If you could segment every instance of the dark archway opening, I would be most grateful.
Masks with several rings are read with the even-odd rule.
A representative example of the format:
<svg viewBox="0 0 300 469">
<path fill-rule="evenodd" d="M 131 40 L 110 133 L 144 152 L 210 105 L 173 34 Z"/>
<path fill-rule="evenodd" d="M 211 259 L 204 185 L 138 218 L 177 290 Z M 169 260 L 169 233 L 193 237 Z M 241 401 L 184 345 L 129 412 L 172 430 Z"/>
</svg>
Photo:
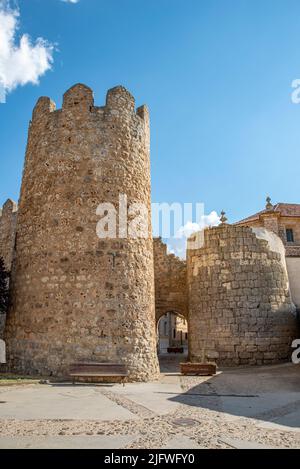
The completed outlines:
<svg viewBox="0 0 300 469">
<path fill-rule="evenodd" d="M 180 366 L 180 362 L 187 360 L 188 354 L 188 324 L 186 318 L 182 315 L 174 311 L 170 311 L 161 316 L 157 323 L 157 351 L 161 372 L 179 372 Z"/>
</svg>

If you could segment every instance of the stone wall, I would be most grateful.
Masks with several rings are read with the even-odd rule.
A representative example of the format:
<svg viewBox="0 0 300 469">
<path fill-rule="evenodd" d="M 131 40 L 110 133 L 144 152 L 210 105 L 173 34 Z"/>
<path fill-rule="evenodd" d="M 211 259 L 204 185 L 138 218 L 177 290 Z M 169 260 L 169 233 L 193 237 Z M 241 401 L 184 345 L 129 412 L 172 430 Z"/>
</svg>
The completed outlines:
<svg viewBox="0 0 300 469">
<path fill-rule="evenodd" d="M 0 210 L 0 255 L 4 260 L 7 270 L 11 271 L 15 241 L 16 224 L 17 212 L 17 204 L 11 200 L 9 198 Z"/>
<path fill-rule="evenodd" d="M 155 283 L 155 298 L 156 320 L 158 321 L 162 315 L 168 312 L 175 312 L 187 318 L 188 314 L 187 285 L 187 277 L 186 262 L 180 259 L 173 254 L 167 254 L 167 246 L 162 242 L 161 238 L 154 238 L 154 261 Z"/>
<path fill-rule="evenodd" d="M 290 288 L 293 301 L 298 308 L 300 308 L 300 291 L 298 279 L 298 275 L 299 269 L 298 265 L 300 261 L 300 218 L 290 216 L 288 217 L 282 217 L 273 213 L 269 214 L 265 214 L 258 219 L 248 222 L 243 222 L 236 224 L 239 226 L 250 226 L 254 228 L 263 227 L 279 236 L 285 247 L 285 252 L 288 274 L 290 282 Z M 287 242 L 286 231 L 289 228 L 293 230 L 294 242 Z"/>
<path fill-rule="evenodd" d="M 17 225 L 16 259 L 12 275 L 12 291 L 13 305 L 8 314 L 6 334 L 9 369 L 31 374 L 66 375 L 70 363 L 81 361 L 122 362 L 127 365 L 131 380 L 148 380 L 156 377 L 158 370 L 156 350 L 154 291 L 153 244 L 151 232 L 149 115 L 145 105 L 135 110 L 134 98 L 121 86 L 107 92 L 106 106 L 94 107 L 93 92 L 85 85 L 76 85 L 64 94 L 62 110 L 55 110 L 55 104 L 48 98 L 40 98 L 34 110 L 29 132 Z M 128 206 L 135 203 L 144 204 L 149 225 L 145 239 L 128 239 L 122 231 L 119 239 L 99 239 L 95 229 L 101 217 L 95 213 L 100 203 L 111 203 L 118 211 L 120 194 L 126 194 Z M 116 222 L 117 234 L 120 228 L 118 217 Z M 132 221 L 133 212 L 127 222 Z"/>
<path fill-rule="evenodd" d="M 189 313 L 189 352 L 192 361 L 202 360 L 203 350 L 207 360 L 215 360 L 222 365 L 256 365 L 276 363 L 291 358 L 291 342 L 298 334 L 295 309 L 290 297 L 284 254 L 284 248 L 279 238 L 272 234 L 271 242 L 269 233 L 262 228 L 256 235 L 251 228 L 226 225 L 220 225 L 219 227 L 206 229 L 204 233 L 204 244 L 202 248 L 188 251 Z"/>
<path fill-rule="evenodd" d="M 10 272 L 11 270 L 13 258 L 15 242 L 16 223 L 17 213 L 17 204 L 11 200 L 9 198 L 0 211 L 0 255 L 4 260 L 6 269 Z M 0 314 L 0 338 L 3 336 L 5 323 L 5 315 Z"/>
</svg>

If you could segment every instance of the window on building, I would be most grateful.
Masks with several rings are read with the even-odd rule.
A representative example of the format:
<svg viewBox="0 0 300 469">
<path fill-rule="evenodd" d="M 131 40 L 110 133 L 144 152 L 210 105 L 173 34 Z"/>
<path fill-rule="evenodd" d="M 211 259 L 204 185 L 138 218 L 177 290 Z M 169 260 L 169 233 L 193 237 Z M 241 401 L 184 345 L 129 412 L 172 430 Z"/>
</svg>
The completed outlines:
<svg viewBox="0 0 300 469">
<path fill-rule="evenodd" d="M 293 229 L 286 229 L 286 236 L 287 242 L 294 242 L 294 238 Z"/>
<path fill-rule="evenodd" d="M 174 327 L 173 332 L 173 337 L 175 340 L 176 336 L 176 330 Z"/>
</svg>

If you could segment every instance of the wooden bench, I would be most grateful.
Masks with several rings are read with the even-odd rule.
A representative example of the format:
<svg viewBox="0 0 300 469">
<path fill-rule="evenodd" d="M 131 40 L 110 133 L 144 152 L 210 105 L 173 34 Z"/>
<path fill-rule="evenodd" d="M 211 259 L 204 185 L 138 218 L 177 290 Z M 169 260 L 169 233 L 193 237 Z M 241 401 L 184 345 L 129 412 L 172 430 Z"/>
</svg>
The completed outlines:
<svg viewBox="0 0 300 469">
<path fill-rule="evenodd" d="M 91 382 L 99 382 L 99 379 L 108 378 L 120 378 L 120 380 L 125 386 L 125 380 L 128 375 L 128 373 L 124 364 L 106 363 L 77 363 L 70 365 L 69 375 L 72 379 L 74 385 L 77 378 L 82 380 L 80 381 Z"/>
<path fill-rule="evenodd" d="M 182 347 L 168 347 L 167 350 L 168 353 L 180 353 L 180 354 L 184 353 L 184 348 Z"/>
<path fill-rule="evenodd" d="M 216 374 L 217 368 L 216 364 L 212 363 L 181 363 L 180 366 L 181 372 L 183 375 L 187 375 L 192 374 L 190 375 L 207 376 L 211 376 Z"/>
</svg>

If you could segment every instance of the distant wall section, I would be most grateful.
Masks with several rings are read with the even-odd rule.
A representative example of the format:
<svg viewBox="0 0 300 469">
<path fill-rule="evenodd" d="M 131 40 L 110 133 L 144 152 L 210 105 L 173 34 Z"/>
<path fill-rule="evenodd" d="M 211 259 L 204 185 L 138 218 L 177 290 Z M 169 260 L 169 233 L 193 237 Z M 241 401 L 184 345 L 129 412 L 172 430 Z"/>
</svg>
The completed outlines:
<svg viewBox="0 0 300 469">
<path fill-rule="evenodd" d="M 156 320 L 157 322 L 161 316 L 168 312 L 175 312 L 187 318 L 188 314 L 187 283 L 187 277 L 186 262 L 180 259 L 173 254 L 167 254 L 167 246 L 162 242 L 161 238 L 154 238 L 154 264 L 155 286 L 155 298 Z"/>
<path fill-rule="evenodd" d="M 6 269 L 10 272 L 12 267 L 13 257 L 14 253 L 16 230 L 17 208 L 16 203 L 9 199 L 8 199 L 0 210 L 0 255 L 4 260 Z M 6 316 L 0 313 L 0 338 L 3 336 Z"/>
</svg>

